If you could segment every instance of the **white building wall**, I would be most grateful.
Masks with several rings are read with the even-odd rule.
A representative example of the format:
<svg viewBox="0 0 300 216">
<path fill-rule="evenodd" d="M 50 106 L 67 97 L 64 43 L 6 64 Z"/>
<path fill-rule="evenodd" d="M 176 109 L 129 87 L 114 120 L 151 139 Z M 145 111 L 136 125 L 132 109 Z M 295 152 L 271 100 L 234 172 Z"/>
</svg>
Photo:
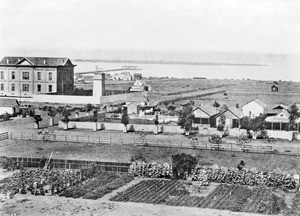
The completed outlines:
<svg viewBox="0 0 300 216">
<path fill-rule="evenodd" d="M 11 107 L 0 107 L 0 115 L 7 113 L 6 112 L 10 114 L 13 114 L 14 113 L 14 109 Z"/>
<path fill-rule="evenodd" d="M 264 108 L 255 102 L 253 101 L 243 106 L 243 111 L 244 115 L 249 117 L 254 118 L 260 115 L 260 114 L 264 114 L 265 112 Z"/>
</svg>

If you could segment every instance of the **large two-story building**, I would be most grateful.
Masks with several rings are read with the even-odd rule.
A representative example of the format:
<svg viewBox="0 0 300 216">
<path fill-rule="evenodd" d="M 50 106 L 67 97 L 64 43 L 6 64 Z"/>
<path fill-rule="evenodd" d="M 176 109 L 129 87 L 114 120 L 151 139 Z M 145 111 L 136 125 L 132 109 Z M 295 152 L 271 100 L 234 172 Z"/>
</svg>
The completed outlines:
<svg viewBox="0 0 300 216">
<path fill-rule="evenodd" d="M 35 94 L 56 93 L 57 94 L 68 94 L 73 91 L 74 83 L 74 67 L 77 65 L 73 65 L 69 58 L 60 58 L 38 57 L 4 57 L 0 63 L 0 96 L 6 96 L 29 97 L 33 96 Z"/>
</svg>

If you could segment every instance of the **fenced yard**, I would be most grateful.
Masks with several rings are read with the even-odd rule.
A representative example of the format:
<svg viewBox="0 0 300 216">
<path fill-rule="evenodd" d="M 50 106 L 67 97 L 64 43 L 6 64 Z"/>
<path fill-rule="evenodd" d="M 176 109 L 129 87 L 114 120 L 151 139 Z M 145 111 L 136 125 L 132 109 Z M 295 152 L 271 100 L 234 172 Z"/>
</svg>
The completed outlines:
<svg viewBox="0 0 300 216">
<path fill-rule="evenodd" d="M 46 135 L 38 134 L 10 133 L 10 138 L 16 140 L 32 140 L 36 141 L 59 142 L 65 142 L 86 143 L 104 145 L 112 145 L 135 146 L 142 146 L 157 147 L 172 148 L 195 149 L 204 150 L 221 151 L 253 153 L 270 154 L 276 154 L 296 156 L 300 156 L 300 147 L 294 146 L 284 146 L 272 145 L 272 143 L 268 143 L 260 144 L 256 143 L 238 144 L 234 141 L 228 141 L 221 144 L 215 144 L 209 143 L 207 137 L 203 135 L 189 139 L 181 140 L 161 139 L 149 138 L 145 137 L 135 138 L 124 138 L 121 136 L 98 136 L 92 135 L 88 136 L 78 135 L 69 135 L 47 134 Z"/>
</svg>

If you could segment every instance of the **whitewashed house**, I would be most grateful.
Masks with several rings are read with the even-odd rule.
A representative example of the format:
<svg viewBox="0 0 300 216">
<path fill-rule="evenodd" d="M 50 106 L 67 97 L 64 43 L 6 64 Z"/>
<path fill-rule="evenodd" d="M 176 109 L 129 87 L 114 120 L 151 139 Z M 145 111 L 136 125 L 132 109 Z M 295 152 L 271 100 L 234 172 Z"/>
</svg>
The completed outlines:
<svg viewBox="0 0 300 216">
<path fill-rule="evenodd" d="M 276 115 L 267 117 L 265 120 L 267 124 L 266 125 L 266 129 L 271 130 L 285 130 L 288 128 L 290 121 L 290 115 L 287 110 L 283 109 L 284 110 L 278 111 L 278 113 Z M 298 132 L 299 130 L 299 119 L 297 119 L 295 123 L 296 123 L 296 126 Z"/>
<path fill-rule="evenodd" d="M 15 99 L 0 98 L 0 115 L 7 113 L 9 114 L 13 114 L 19 112 L 19 106 L 20 106 L 18 101 Z"/>
<path fill-rule="evenodd" d="M 152 89 L 150 85 L 146 84 L 146 82 L 142 80 L 136 80 L 134 84 L 131 88 L 130 91 L 135 92 L 151 91 Z"/>
<path fill-rule="evenodd" d="M 256 99 L 249 102 L 242 107 L 243 113 L 244 115 L 249 117 L 252 118 L 258 117 L 261 114 L 266 114 L 268 105 L 267 105 L 259 100 L 257 99 Z"/>
</svg>

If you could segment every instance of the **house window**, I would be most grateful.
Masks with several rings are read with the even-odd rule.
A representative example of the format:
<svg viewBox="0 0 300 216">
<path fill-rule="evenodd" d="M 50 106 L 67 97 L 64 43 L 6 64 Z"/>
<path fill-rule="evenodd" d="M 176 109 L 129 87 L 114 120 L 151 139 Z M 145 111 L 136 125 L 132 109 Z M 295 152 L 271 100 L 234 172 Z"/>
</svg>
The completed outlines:
<svg viewBox="0 0 300 216">
<path fill-rule="evenodd" d="M 26 92 L 29 91 L 29 84 L 22 84 L 22 91 Z"/>
<path fill-rule="evenodd" d="M 41 92 L 41 85 L 39 85 L 41 84 L 37 85 L 37 91 L 40 92 Z"/>
<path fill-rule="evenodd" d="M 37 80 L 41 80 L 41 72 L 38 72 L 37 75 Z"/>
<path fill-rule="evenodd" d="M 1 71 L 1 79 L 4 79 L 4 71 Z"/>
<path fill-rule="evenodd" d="M 1 91 L 4 91 L 4 85 L 5 84 L 1 83 L 1 89 L 0 87 Z"/>
<path fill-rule="evenodd" d="M 23 80 L 29 80 L 29 72 L 23 72 Z"/>
<path fill-rule="evenodd" d="M 15 71 L 12 71 L 11 74 L 11 79 L 15 79 Z"/>
<path fill-rule="evenodd" d="M 49 81 L 51 81 L 53 77 L 52 76 L 52 72 L 49 72 Z"/>
<path fill-rule="evenodd" d="M 15 84 L 12 84 L 11 87 L 11 91 L 15 91 Z"/>
<path fill-rule="evenodd" d="M 52 85 L 49 85 L 49 92 L 52 92 Z"/>
</svg>

